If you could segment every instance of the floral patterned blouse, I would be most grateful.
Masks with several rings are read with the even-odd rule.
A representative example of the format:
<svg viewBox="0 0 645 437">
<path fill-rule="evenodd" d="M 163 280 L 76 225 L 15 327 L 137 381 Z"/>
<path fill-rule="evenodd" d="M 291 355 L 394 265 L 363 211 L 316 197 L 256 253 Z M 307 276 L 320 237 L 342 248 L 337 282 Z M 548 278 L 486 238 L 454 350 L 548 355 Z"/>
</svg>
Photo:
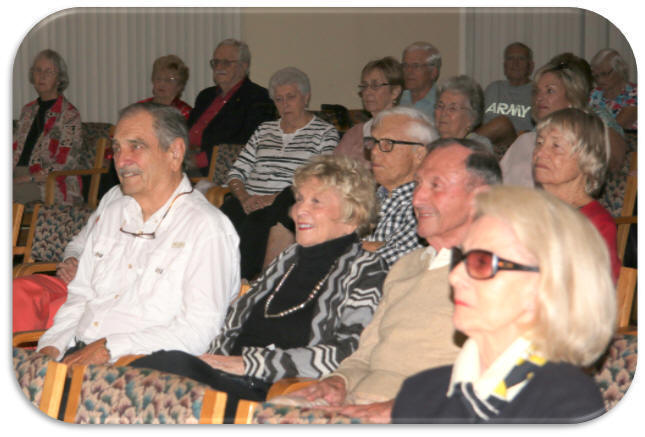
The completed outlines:
<svg viewBox="0 0 645 437">
<path fill-rule="evenodd" d="M 602 90 L 596 87 L 592 91 L 590 95 L 590 106 L 595 107 L 604 108 L 608 110 L 613 116 L 615 118 L 624 106 L 637 106 L 637 85 L 633 83 L 628 82 L 620 94 L 613 99 L 605 98 Z M 637 121 L 634 122 L 630 129 L 637 130 Z"/>
<path fill-rule="evenodd" d="M 36 142 L 29 158 L 28 168 L 31 174 L 41 171 L 49 172 L 57 170 L 65 170 L 78 168 L 78 164 L 82 150 L 81 119 L 79 111 L 68 101 L 61 94 L 45 115 L 45 122 L 43 130 Z M 38 99 L 23 106 L 13 142 L 13 168 L 17 164 L 24 147 L 27 136 L 38 111 Z M 74 203 L 82 200 L 81 181 L 80 176 L 61 176 L 56 178 L 54 199 L 58 203 Z M 44 199 L 45 189 L 45 182 L 41 182 L 40 186 L 42 199 Z"/>
</svg>

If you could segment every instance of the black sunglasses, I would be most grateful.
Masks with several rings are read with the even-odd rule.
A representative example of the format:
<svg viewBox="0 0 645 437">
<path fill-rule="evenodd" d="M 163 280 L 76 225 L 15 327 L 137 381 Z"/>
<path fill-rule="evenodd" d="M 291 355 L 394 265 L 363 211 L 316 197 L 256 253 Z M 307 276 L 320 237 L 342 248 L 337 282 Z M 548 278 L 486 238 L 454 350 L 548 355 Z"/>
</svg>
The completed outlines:
<svg viewBox="0 0 645 437">
<path fill-rule="evenodd" d="M 473 279 L 482 280 L 493 278 L 500 270 L 539 272 L 539 267 L 527 266 L 510 261 L 499 257 L 492 252 L 480 249 L 476 249 L 463 253 L 461 249 L 452 247 L 450 268 L 451 272 L 460 262 L 464 261 L 467 274 Z"/>
</svg>

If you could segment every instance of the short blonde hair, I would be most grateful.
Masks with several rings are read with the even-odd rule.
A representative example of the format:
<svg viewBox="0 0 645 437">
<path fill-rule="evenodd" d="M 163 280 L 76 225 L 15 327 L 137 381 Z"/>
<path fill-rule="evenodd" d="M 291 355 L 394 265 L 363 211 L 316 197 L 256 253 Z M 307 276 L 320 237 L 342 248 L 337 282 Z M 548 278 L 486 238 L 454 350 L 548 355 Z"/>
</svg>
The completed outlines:
<svg viewBox="0 0 645 437">
<path fill-rule="evenodd" d="M 176 70 L 178 77 L 182 92 L 189 77 L 189 68 L 185 64 L 178 56 L 170 54 L 170 55 L 163 56 L 156 59 L 153 64 L 153 68 L 151 78 L 154 82 L 154 77 L 156 73 L 162 70 Z"/>
<path fill-rule="evenodd" d="M 535 323 L 528 335 L 537 350 L 549 360 L 566 362 L 579 366 L 590 365 L 604 352 L 614 332 L 616 317 L 616 306 L 615 289 L 611 276 L 610 261 L 606 244 L 593 224 L 577 210 L 545 191 L 513 186 L 495 186 L 476 197 L 476 216 L 490 216 L 498 218 L 510 224 L 522 245 L 537 259 L 540 270 Z"/>
<path fill-rule="evenodd" d="M 356 232 L 361 236 L 367 234 L 376 222 L 376 183 L 372 174 L 364 165 L 357 160 L 345 156 L 335 155 L 320 155 L 313 158 L 307 163 L 297 169 L 294 175 L 293 187 L 296 192 L 302 184 L 313 178 L 318 179 L 324 186 L 335 189 L 341 195 L 343 216 L 341 220 L 345 223 L 355 223 L 357 227 Z"/>
<path fill-rule="evenodd" d="M 537 132 L 554 128 L 560 130 L 567 140 L 572 143 L 572 154 L 577 155 L 578 165 L 585 179 L 585 191 L 589 196 L 597 193 L 603 185 L 606 175 L 610 150 L 607 127 L 599 117 L 590 111 L 573 108 L 566 108 L 550 114 L 537 124 Z"/>
</svg>

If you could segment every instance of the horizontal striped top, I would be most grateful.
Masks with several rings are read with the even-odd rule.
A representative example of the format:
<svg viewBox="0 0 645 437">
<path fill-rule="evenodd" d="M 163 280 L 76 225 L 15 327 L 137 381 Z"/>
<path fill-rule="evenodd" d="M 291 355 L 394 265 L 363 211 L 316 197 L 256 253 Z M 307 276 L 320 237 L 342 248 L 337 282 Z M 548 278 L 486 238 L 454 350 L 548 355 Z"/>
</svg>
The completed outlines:
<svg viewBox="0 0 645 437">
<path fill-rule="evenodd" d="M 293 176 L 296 169 L 305 163 L 314 155 L 332 153 L 339 140 L 339 135 L 334 126 L 314 116 L 309 123 L 292 134 L 285 134 L 280 127 L 280 120 L 266 122 L 259 125 L 240 154 L 229 172 L 227 182 L 237 178 L 243 182 L 248 193 L 252 195 L 263 194 L 271 194 L 282 191 L 286 187 L 292 184 Z"/>
</svg>

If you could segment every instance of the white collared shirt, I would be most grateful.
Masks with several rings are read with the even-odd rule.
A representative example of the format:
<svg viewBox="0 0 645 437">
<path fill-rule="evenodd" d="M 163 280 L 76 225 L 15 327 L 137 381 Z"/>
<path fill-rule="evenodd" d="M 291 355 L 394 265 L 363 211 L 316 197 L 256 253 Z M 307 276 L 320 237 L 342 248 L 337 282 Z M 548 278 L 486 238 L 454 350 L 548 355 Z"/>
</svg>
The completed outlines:
<svg viewBox="0 0 645 437">
<path fill-rule="evenodd" d="M 464 382 L 472 382 L 474 391 L 479 399 L 483 400 L 494 394 L 499 397 L 503 397 L 496 390 L 502 381 L 517 364 L 520 358 L 526 358 L 531 350 L 531 344 L 529 340 L 519 336 L 482 374 L 480 367 L 479 352 L 477 344 L 474 340 L 468 339 L 464 344 L 454 364 L 447 396 L 451 397 L 455 385 Z M 515 396 L 525 385 L 529 381 L 525 381 L 509 389 L 503 396 L 504 400 L 511 401 Z"/>
<path fill-rule="evenodd" d="M 53 326 L 41 337 L 38 348 L 53 345 L 62 353 L 78 339 L 90 343 L 105 336 L 112 361 L 126 354 L 145 354 L 162 349 L 183 351 L 193 354 L 205 353 L 209 343 L 220 331 L 228 305 L 239 291 L 240 282 L 238 236 L 228 218 L 209 203 L 199 191 L 179 197 L 169 210 L 172 202 L 178 194 L 192 190 L 188 178 L 184 175 L 180 184 L 165 204 L 144 223 L 141 208 L 134 198 L 127 196 L 112 200 L 105 208 L 90 232 L 79 262 L 78 274 L 68 286 L 68 298 L 56 315 Z M 155 232 L 155 239 L 138 238 L 120 231 L 121 227 L 130 232 Z"/>
<path fill-rule="evenodd" d="M 428 259 L 428 271 L 441 268 L 449 264 L 451 259 L 451 248 L 442 248 L 438 253 L 435 248 L 430 245 L 426 247 L 422 256 L 422 259 Z"/>
</svg>

